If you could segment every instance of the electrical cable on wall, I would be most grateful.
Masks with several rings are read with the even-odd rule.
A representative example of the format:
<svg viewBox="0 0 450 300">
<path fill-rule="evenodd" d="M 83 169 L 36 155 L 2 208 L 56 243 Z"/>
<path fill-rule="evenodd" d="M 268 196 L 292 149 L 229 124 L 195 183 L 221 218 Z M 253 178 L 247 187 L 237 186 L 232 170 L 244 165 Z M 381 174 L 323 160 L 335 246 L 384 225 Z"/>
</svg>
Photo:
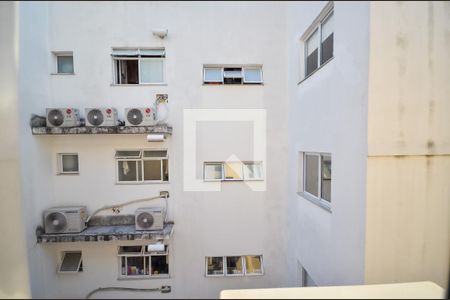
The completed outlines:
<svg viewBox="0 0 450 300">
<path fill-rule="evenodd" d="M 86 299 L 89 299 L 93 294 L 104 291 L 125 291 L 146 292 L 155 292 L 159 291 L 162 293 L 170 293 L 171 291 L 171 286 L 162 286 L 159 288 L 136 288 L 116 287 L 106 287 L 102 288 L 102 287 L 96 289 L 90 292 L 86 297 Z"/>
<path fill-rule="evenodd" d="M 156 197 L 145 198 L 133 200 L 118 204 L 106 206 L 100 208 L 96 210 L 87 218 L 86 223 L 90 221 L 92 217 L 96 215 L 100 212 L 104 210 L 112 209 L 115 213 L 115 211 L 119 211 L 120 213 L 120 208 L 124 206 L 130 205 L 136 203 L 149 201 L 159 199 L 165 199 L 166 213 L 166 217 L 165 221 L 166 223 L 167 219 L 168 202 L 167 201 L 168 195 L 166 192 L 164 195 L 154 196 Z"/>
</svg>

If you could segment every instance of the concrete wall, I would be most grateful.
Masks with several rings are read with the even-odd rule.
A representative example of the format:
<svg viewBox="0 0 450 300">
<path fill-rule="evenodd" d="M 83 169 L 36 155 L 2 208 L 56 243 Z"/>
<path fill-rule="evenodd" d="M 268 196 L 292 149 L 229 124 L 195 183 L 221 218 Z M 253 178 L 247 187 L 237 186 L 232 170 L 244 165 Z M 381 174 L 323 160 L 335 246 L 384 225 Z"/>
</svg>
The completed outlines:
<svg viewBox="0 0 450 300">
<path fill-rule="evenodd" d="M 303 44 L 299 39 L 324 7 L 327 2 L 290 3 L 288 19 L 288 49 L 289 67 L 288 71 L 289 109 L 289 237 L 291 285 L 300 285 L 301 273 L 297 268 L 297 261 L 305 268 L 317 285 L 333 285 L 362 284 L 364 280 L 365 213 L 367 142 L 367 92 L 369 48 L 369 4 L 365 2 L 358 3 L 342 2 L 334 2 L 334 58 L 307 79 L 298 84 L 303 62 L 301 56 Z M 299 157 L 301 151 L 332 153 L 331 213 L 312 203 L 298 194 L 301 167 Z"/>
<path fill-rule="evenodd" d="M 367 213 L 366 269 L 365 274 L 367 283 L 397 282 L 419 280 L 430 280 L 444 287 L 447 283 L 450 251 L 449 238 L 449 171 L 450 135 L 450 88 L 447 81 L 450 76 L 450 5 L 445 2 L 397 2 L 379 3 L 371 3 L 370 66 L 369 85 L 368 124 Z"/>
<path fill-rule="evenodd" d="M 151 105 L 157 93 L 167 93 L 169 97 L 169 121 L 175 132 L 166 142 L 150 144 L 145 141 L 145 135 L 129 136 L 32 136 L 29 127 L 23 130 L 24 153 L 30 149 L 39 153 L 25 160 L 27 175 L 23 178 L 30 205 L 26 213 L 33 217 L 27 229 L 34 266 L 31 273 L 34 297 L 83 297 L 94 288 L 101 286 L 158 287 L 164 283 L 172 286 L 172 292 L 165 297 L 218 297 L 220 290 L 230 288 L 282 287 L 286 285 L 288 276 L 286 217 L 287 210 L 285 169 L 287 165 L 287 123 L 285 33 L 286 7 L 273 3 L 158 3 L 154 2 L 128 3 L 77 3 L 61 2 L 36 5 L 29 3 L 21 3 L 23 11 L 36 14 L 23 18 L 23 46 L 33 42 L 41 46 L 34 52 L 24 52 L 23 67 L 33 62 L 32 71 L 23 72 L 22 83 L 25 116 L 32 112 L 44 115 L 46 107 L 74 106 L 81 109 L 94 106 L 112 106 L 117 108 L 122 120 L 124 107 Z M 117 280 L 117 243 L 42 245 L 32 245 L 35 227 L 41 223 L 42 209 L 56 205 L 87 205 L 90 212 L 104 205 L 158 194 L 162 190 L 170 190 L 169 219 L 175 222 L 170 258 L 171 278 L 162 280 Z M 183 112 L 184 108 L 260 108 L 267 109 L 267 192 L 253 192 L 243 182 L 223 183 L 221 192 L 183 192 Z M 165 47 L 167 84 L 154 86 L 111 86 L 111 47 Z M 169 148 L 170 184 L 115 185 L 114 149 L 139 148 Z M 211 64 L 263 64 L 264 86 L 202 86 L 202 65 Z M 265 276 L 212 278 L 205 278 L 205 256 L 263 254 Z M 227 137 L 227 129 L 209 124 L 198 124 L 198 161 L 224 160 L 234 153 L 252 153 L 247 146 Z M 83 251 L 84 272 L 76 275 L 55 275 L 62 251 L 74 248 Z M 56 154 L 64 151 L 80 153 L 80 174 L 73 176 L 56 176 Z M 75 75 L 49 75 L 55 70 L 51 51 L 73 51 Z M 97 297 L 162 297 L 160 293 L 127 293 L 100 293 Z M 242 131 L 243 139 L 249 138 L 249 126 L 246 122 L 229 126 L 233 130 Z M 152 28 L 167 28 L 169 33 L 163 41 L 151 34 Z M 34 41 L 27 30 L 34 26 L 43 31 L 39 41 Z M 125 208 L 124 213 L 133 212 L 137 205 Z M 214 143 L 207 142 L 210 137 L 215 137 Z M 246 34 L 238 34 L 245 28 Z"/>
<path fill-rule="evenodd" d="M 24 233 L 25 229 L 22 221 L 24 216 L 23 211 L 25 205 L 20 188 L 20 157 L 19 153 L 20 145 L 18 126 L 19 122 L 18 87 L 19 51 L 19 8 L 17 3 L 3 1 L 0 5 L 0 36 L 2 40 L 0 44 L 0 67 L 2 71 L 0 75 L 0 119 L 2 123 L 0 130 L 0 138 L 2 146 L 0 150 L 0 215 L 1 221 L 0 233 L 2 237 L 0 263 L 0 298 L 30 298 L 29 277 L 29 270 Z"/>
</svg>

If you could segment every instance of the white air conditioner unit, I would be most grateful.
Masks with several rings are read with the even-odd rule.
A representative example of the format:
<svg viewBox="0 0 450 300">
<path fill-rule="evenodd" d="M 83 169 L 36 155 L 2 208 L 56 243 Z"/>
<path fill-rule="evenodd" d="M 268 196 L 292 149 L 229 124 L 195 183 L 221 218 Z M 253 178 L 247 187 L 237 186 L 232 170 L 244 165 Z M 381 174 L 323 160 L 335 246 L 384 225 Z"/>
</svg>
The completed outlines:
<svg viewBox="0 0 450 300">
<path fill-rule="evenodd" d="M 146 107 L 144 108 L 126 108 L 125 111 L 125 125 L 128 126 L 151 126 L 156 124 L 156 110 L 152 107 Z"/>
<path fill-rule="evenodd" d="M 164 227 L 165 214 L 165 210 L 162 208 L 142 207 L 144 208 L 138 208 L 135 213 L 135 224 L 136 230 L 162 230 Z"/>
<path fill-rule="evenodd" d="M 85 108 L 86 122 L 86 126 L 93 127 L 99 127 L 118 126 L 118 116 L 116 108 Z"/>
<path fill-rule="evenodd" d="M 76 206 L 74 207 L 55 207 L 48 209 L 44 211 L 44 225 L 45 233 L 78 233 L 82 231 L 86 228 L 87 212 L 85 206 Z"/>
<path fill-rule="evenodd" d="M 70 108 L 46 108 L 46 119 L 47 127 L 75 127 L 80 126 L 80 122 L 79 113 L 78 109 Z"/>
</svg>

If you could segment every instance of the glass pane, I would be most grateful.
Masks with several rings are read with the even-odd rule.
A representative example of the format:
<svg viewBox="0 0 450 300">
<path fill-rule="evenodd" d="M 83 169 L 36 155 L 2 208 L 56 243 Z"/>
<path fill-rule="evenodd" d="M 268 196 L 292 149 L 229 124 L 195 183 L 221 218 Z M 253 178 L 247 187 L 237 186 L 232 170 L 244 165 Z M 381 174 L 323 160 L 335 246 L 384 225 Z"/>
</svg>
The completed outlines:
<svg viewBox="0 0 450 300">
<path fill-rule="evenodd" d="M 112 56 L 126 56 L 128 57 L 133 56 L 137 57 L 137 49 L 113 49 Z"/>
<path fill-rule="evenodd" d="M 121 275 L 125 275 L 123 276 L 127 275 L 126 259 L 126 257 L 121 257 Z"/>
<path fill-rule="evenodd" d="M 251 68 L 247 68 L 245 69 L 244 70 L 244 82 L 260 82 L 262 81 L 261 74 L 261 70 L 260 68 L 256 68 L 250 69 Z"/>
<path fill-rule="evenodd" d="M 306 61 L 306 76 L 307 76 L 312 73 L 312 72 L 318 68 L 318 47 L 319 43 L 318 36 L 318 31 L 316 30 L 308 39 L 306 42 L 306 52 L 307 56 Z"/>
<path fill-rule="evenodd" d="M 246 261 L 246 272 L 249 274 L 262 274 L 262 267 L 261 256 L 247 256 L 245 257 Z"/>
<path fill-rule="evenodd" d="M 116 151 L 116 153 L 115 157 L 118 158 L 140 158 L 141 156 L 141 151 L 137 150 L 139 151 Z"/>
<path fill-rule="evenodd" d="M 242 180 L 243 178 L 243 176 L 242 171 L 243 173 L 242 163 L 240 162 L 227 162 L 224 164 L 225 170 L 225 179 L 230 180 Z"/>
<path fill-rule="evenodd" d="M 167 151 L 165 150 L 159 150 L 155 151 L 151 150 L 153 151 L 144 151 L 144 157 L 158 158 L 158 157 L 162 158 L 166 158 L 167 156 Z"/>
<path fill-rule="evenodd" d="M 222 69 L 220 68 L 206 68 L 204 69 L 205 75 L 205 82 L 222 82 L 223 79 L 222 74 Z"/>
<path fill-rule="evenodd" d="M 142 246 L 123 246 L 119 247 L 119 254 L 132 253 L 137 254 L 141 253 L 142 249 Z"/>
<path fill-rule="evenodd" d="M 313 195 L 318 197 L 318 187 L 319 173 L 318 175 L 319 169 L 318 171 L 319 165 L 319 156 L 315 155 L 305 155 L 305 191 Z"/>
<path fill-rule="evenodd" d="M 223 257 L 207 257 L 207 275 L 223 275 L 224 272 L 223 267 Z"/>
<path fill-rule="evenodd" d="M 127 274 L 128 276 L 145 275 L 144 266 L 144 257 L 142 256 L 137 257 L 129 256 L 127 258 L 126 256 L 127 262 Z"/>
<path fill-rule="evenodd" d="M 137 161 L 131 160 L 127 161 L 118 161 L 118 176 L 119 181 L 125 181 L 123 182 L 130 181 L 137 181 L 136 174 Z"/>
<path fill-rule="evenodd" d="M 228 275 L 232 275 L 243 274 L 243 258 L 240 256 L 234 256 L 230 257 L 227 257 L 226 259 L 227 269 L 227 273 Z"/>
<path fill-rule="evenodd" d="M 334 28 L 333 13 L 329 15 L 329 16 L 322 24 L 321 48 L 321 64 L 325 63 L 327 61 L 331 58 L 333 57 L 333 45 L 334 33 L 333 35 Z"/>
<path fill-rule="evenodd" d="M 168 161 L 169 160 L 166 159 L 162 160 L 163 166 L 163 181 L 169 181 L 169 174 Z"/>
<path fill-rule="evenodd" d="M 81 252 L 66 252 L 64 255 L 63 260 L 60 267 L 60 272 L 78 272 L 81 261 Z"/>
<path fill-rule="evenodd" d="M 76 154 L 70 155 L 72 154 L 66 154 L 62 155 L 62 172 L 77 172 L 79 171 L 78 166 L 78 155 Z"/>
<path fill-rule="evenodd" d="M 150 60 L 152 59 L 148 59 L 144 60 L 140 60 L 140 82 L 143 83 L 161 83 L 164 81 L 163 76 L 163 61 L 162 59 L 158 59 Z"/>
<path fill-rule="evenodd" d="M 329 156 L 322 156 L 322 165 L 321 170 L 322 168 L 321 194 L 321 198 L 325 200 L 330 202 L 331 200 L 331 157 Z"/>
<path fill-rule="evenodd" d="M 144 160 L 144 180 L 155 180 L 159 181 L 162 180 L 161 173 L 161 160 Z"/>
<path fill-rule="evenodd" d="M 261 163 L 244 163 L 244 179 L 261 179 L 262 177 L 262 170 Z"/>
<path fill-rule="evenodd" d="M 225 68 L 224 73 L 224 78 L 241 78 L 242 76 L 242 71 L 240 70 L 226 70 Z"/>
<path fill-rule="evenodd" d="M 165 55 L 165 50 L 163 49 L 140 49 L 140 55 L 143 57 L 164 57 Z"/>
<path fill-rule="evenodd" d="M 321 31 L 322 34 L 321 39 L 322 42 L 333 33 L 334 29 L 334 23 L 333 14 L 332 12 L 322 24 Z"/>
<path fill-rule="evenodd" d="M 117 61 L 118 67 L 118 72 L 119 84 L 138 84 L 138 60 L 136 59 L 132 59 L 130 60 L 119 60 Z"/>
<path fill-rule="evenodd" d="M 60 73 L 74 73 L 73 62 L 73 56 L 57 56 L 57 72 Z"/>
<path fill-rule="evenodd" d="M 220 163 L 216 163 L 218 164 L 205 164 L 204 169 L 204 178 L 208 180 L 212 180 L 216 179 L 217 180 L 221 180 L 222 178 L 222 164 Z"/>
<path fill-rule="evenodd" d="M 157 275 L 168 274 L 169 268 L 169 266 L 167 260 L 167 256 L 163 255 L 165 256 L 152 256 L 151 259 L 151 269 L 152 275 Z"/>
</svg>

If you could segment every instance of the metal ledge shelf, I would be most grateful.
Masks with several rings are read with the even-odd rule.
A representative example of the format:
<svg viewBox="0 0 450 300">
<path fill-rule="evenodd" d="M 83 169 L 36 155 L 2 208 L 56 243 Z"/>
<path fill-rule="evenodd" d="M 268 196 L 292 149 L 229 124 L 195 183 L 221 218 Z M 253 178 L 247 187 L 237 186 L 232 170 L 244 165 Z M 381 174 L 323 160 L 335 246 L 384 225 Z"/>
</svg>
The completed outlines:
<svg viewBox="0 0 450 300">
<path fill-rule="evenodd" d="M 172 127 L 166 124 L 160 124 L 162 125 L 146 126 L 122 126 L 100 127 L 67 127 L 63 128 L 59 127 L 32 127 L 32 135 L 67 135 L 90 134 L 149 134 L 153 133 L 158 134 L 172 135 Z"/>
<path fill-rule="evenodd" d="M 47 243 L 76 242 L 97 242 L 131 240 L 154 240 L 169 239 L 172 233 L 174 225 L 173 221 L 165 224 L 163 230 L 151 231 L 135 231 L 135 225 L 120 225 L 98 226 L 93 226 L 89 227 L 80 233 L 73 233 L 69 234 L 65 233 L 55 234 L 41 234 L 37 236 L 37 242 L 42 244 Z"/>
</svg>

